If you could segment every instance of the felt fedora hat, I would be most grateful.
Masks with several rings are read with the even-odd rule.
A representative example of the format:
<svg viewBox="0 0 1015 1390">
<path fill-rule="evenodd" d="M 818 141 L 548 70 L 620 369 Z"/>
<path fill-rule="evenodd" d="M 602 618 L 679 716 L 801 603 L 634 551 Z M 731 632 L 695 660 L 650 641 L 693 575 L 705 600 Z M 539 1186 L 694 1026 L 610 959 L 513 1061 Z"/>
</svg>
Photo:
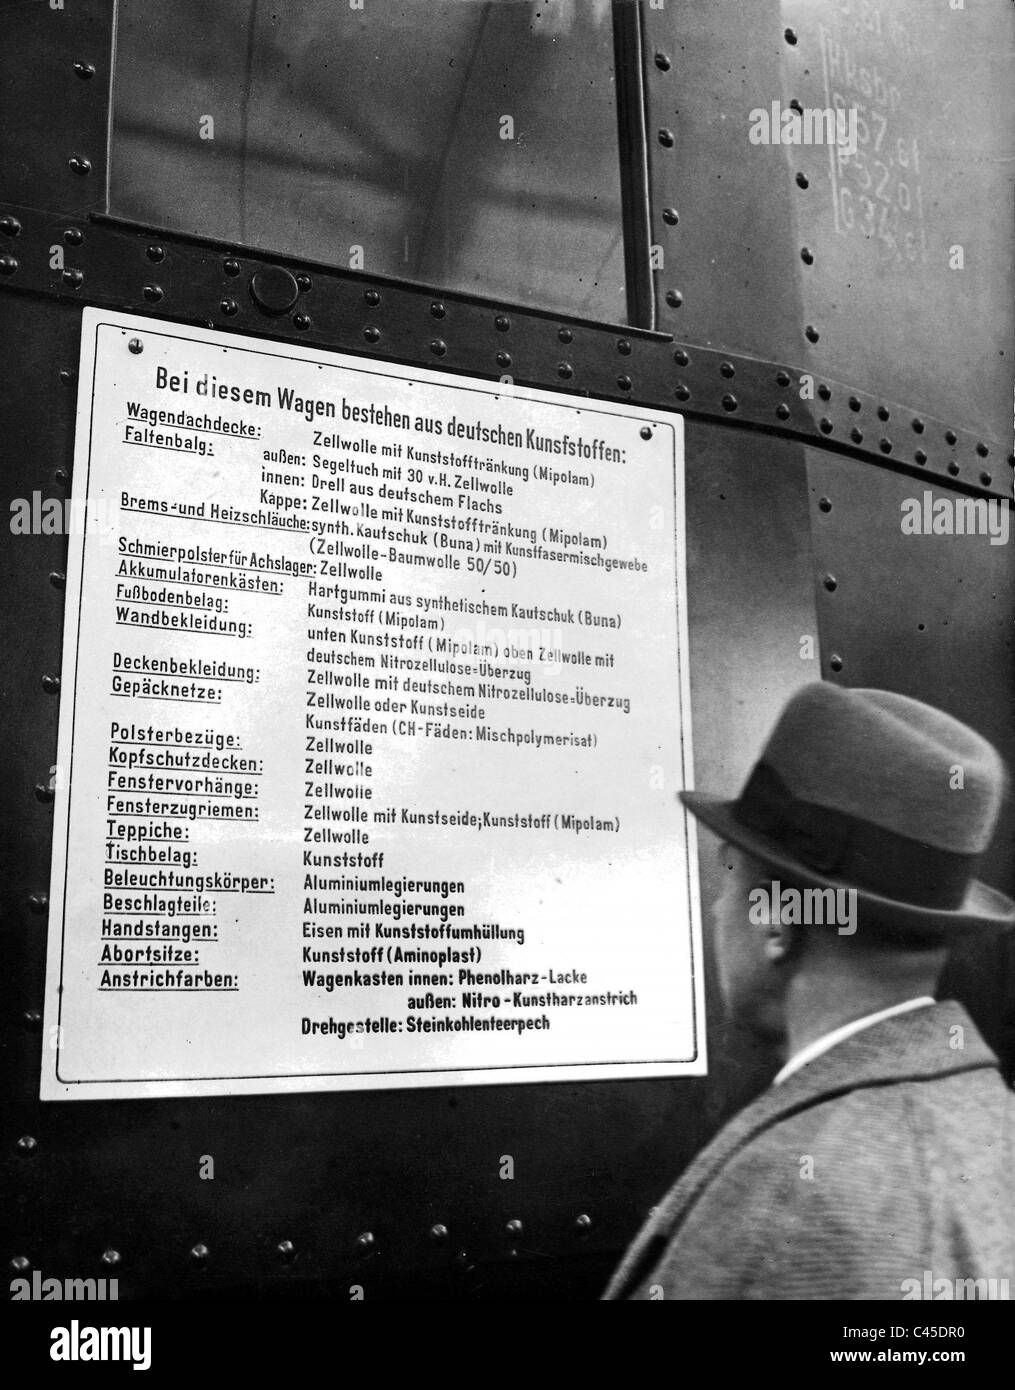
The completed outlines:
<svg viewBox="0 0 1015 1390">
<path fill-rule="evenodd" d="M 802 688 L 788 701 L 739 798 L 732 802 L 697 792 L 681 792 L 682 802 L 713 831 L 802 887 L 853 888 L 872 925 L 952 933 L 1015 924 L 1015 902 L 976 878 L 977 863 L 991 841 L 1006 781 L 1004 765 L 992 745 L 961 722 L 924 703 L 890 692 L 817 683 Z"/>
</svg>

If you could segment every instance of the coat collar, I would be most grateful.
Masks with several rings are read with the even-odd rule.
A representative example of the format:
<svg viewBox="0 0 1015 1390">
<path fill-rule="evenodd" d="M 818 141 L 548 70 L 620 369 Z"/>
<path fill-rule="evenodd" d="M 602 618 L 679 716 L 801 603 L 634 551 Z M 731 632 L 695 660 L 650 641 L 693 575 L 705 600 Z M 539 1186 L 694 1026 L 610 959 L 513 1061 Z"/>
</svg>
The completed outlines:
<svg viewBox="0 0 1015 1390">
<path fill-rule="evenodd" d="M 817 1104 L 855 1090 L 997 1066 L 997 1058 L 983 1040 L 963 1007 L 952 1000 L 888 1018 L 852 1035 L 787 1078 L 780 1086 L 771 1086 L 729 1122 L 693 1162 L 657 1208 L 619 1267 L 605 1296 L 622 1299 L 647 1275 L 673 1236 L 677 1224 L 714 1175 L 734 1155 L 767 1128 Z"/>
</svg>

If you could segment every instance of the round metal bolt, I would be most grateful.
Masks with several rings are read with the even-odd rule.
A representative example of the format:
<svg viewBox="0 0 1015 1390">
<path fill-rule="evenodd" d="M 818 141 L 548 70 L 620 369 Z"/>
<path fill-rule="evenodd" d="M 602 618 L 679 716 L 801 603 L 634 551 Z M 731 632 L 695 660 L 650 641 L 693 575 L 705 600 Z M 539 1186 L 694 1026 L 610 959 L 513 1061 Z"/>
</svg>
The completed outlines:
<svg viewBox="0 0 1015 1390">
<path fill-rule="evenodd" d="M 802 189 L 807 189 L 809 186 L 809 180 L 805 174 L 799 171 L 794 178 L 798 187 Z"/>
<path fill-rule="evenodd" d="M 776 382 L 779 387 L 784 388 L 789 386 L 791 378 L 789 374 L 784 370 L 780 370 L 776 376 Z"/>
<path fill-rule="evenodd" d="M 822 497 L 819 501 L 819 510 L 824 513 L 829 513 L 832 509 L 832 502 L 826 497 Z"/>
<path fill-rule="evenodd" d="M 250 293 L 256 304 L 265 314 L 273 316 L 281 315 L 291 310 L 298 297 L 299 292 L 295 276 L 283 266 L 269 265 L 256 270 L 250 279 Z"/>
<path fill-rule="evenodd" d="M 583 1213 L 576 1218 L 575 1225 L 579 1231 L 586 1232 L 590 1230 L 592 1226 L 592 1218 L 587 1214 Z"/>
<path fill-rule="evenodd" d="M 988 472 L 983 471 L 980 475 L 980 482 L 985 487 L 991 486 L 992 482 L 992 475 Z"/>
<path fill-rule="evenodd" d="M 982 442 L 978 442 L 976 446 L 976 453 L 981 458 L 988 458 L 990 450 L 988 446 Z"/>
<path fill-rule="evenodd" d="M 68 166 L 74 173 L 80 176 L 86 176 L 91 172 L 92 166 L 90 160 L 83 156 L 73 155 L 68 160 Z"/>
<path fill-rule="evenodd" d="M 831 390 L 827 384 L 821 383 L 818 388 L 818 393 L 819 398 L 826 402 L 831 399 Z"/>
<path fill-rule="evenodd" d="M 687 367 L 690 363 L 690 359 L 688 353 L 683 349 L 677 349 L 674 354 L 674 360 L 676 364 L 682 367 Z"/>
<path fill-rule="evenodd" d="M 62 369 L 59 374 L 59 378 L 62 385 L 69 386 L 73 384 L 76 380 L 76 373 L 67 369 Z"/>
<path fill-rule="evenodd" d="M 165 250 L 163 246 L 154 242 L 146 248 L 146 255 L 149 261 L 156 263 L 161 263 L 165 258 Z"/>
<path fill-rule="evenodd" d="M 37 800 L 43 803 L 50 803 L 54 801 L 55 797 L 55 789 L 47 783 L 38 783 L 33 790 Z"/>
<path fill-rule="evenodd" d="M 363 331 L 363 336 L 366 341 L 371 343 L 375 343 L 379 341 L 381 336 L 380 330 L 374 326 L 368 326 Z"/>
<path fill-rule="evenodd" d="M 364 300 L 366 304 L 372 307 L 378 306 L 381 302 L 381 297 L 379 292 L 374 289 L 369 289 L 364 292 Z"/>
<path fill-rule="evenodd" d="M 447 345 L 443 340 L 439 339 L 431 340 L 430 347 L 430 351 L 436 356 L 442 356 L 446 354 L 447 350 Z"/>
<path fill-rule="evenodd" d="M 504 315 L 495 316 L 494 325 L 497 331 L 502 332 L 509 331 L 511 326 L 510 319 Z"/>
<path fill-rule="evenodd" d="M 283 1238 L 276 1246 L 276 1252 L 283 1261 L 290 1261 L 295 1255 L 295 1248 L 292 1241 Z"/>
<path fill-rule="evenodd" d="M 957 442 L 957 435 L 954 430 L 948 429 L 945 433 L 945 440 L 950 446 L 954 446 Z"/>
<path fill-rule="evenodd" d="M 863 442 L 863 433 L 859 428 L 855 427 L 850 431 L 850 440 L 856 444 L 859 444 Z"/>
<path fill-rule="evenodd" d="M 827 435 L 833 433 L 833 422 L 827 417 L 822 417 L 819 423 L 819 428 L 822 433 Z"/>
<path fill-rule="evenodd" d="M 50 582 L 53 587 L 59 590 L 64 589 L 66 581 L 66 576 L 64 572 L 58 571 L 51 571 L 48 577 Z"/>
<path fill-rule="evenodd" d="M 121 1253 L 114 1248 L 110 1247 L 103 1251 L 101 1258 L 101 1262 L 108 1267 L 117 1267 L 121 1262 Z"/>
<path fill-rule="evenodd" d="M 237 277 L 240 273 L 241 267 L 239 262 L 235 259 L 229 258 L 223 264 L 223 273 L 229 277 Z"/>
<path fill-rule="evenodd" d="M 137 338 L 131 338 L 128 343 L 128 349 L 132 354 L 137 355 L 143 353 L 143 341 Z"/>
<path fill-rule="evenodd" d="M 796 32 L 791 28 L 787 28 L 784 32 L 784 37 L 787 44 L 794 46 L 798 43 L 798 38 Z"/>
<path fill-rule="evenodd" d="M 829 664 L 832 670 L 838 672 L 842 670 L 843 664 L 843 660 L 841 656 L 837 654 L 831 655 Z"/>
<path fill-rule="evenodd" d="M 499 351 L 496 355 L 496 363 L 503 369 L 509 368 L 512 364 L 512 359 L 510 353 L 503 351 Z"/>
<path fill-rule="evenodd" d="M 734 377 L 735 373 L 735 369 L 732 363 L 725 361 L 720 365 L 719 372 L 725 378 L 730 379 Z"/>
<path fill-rule="evenodd" d="M 83 80 L 89 80 L 94 77 L 96 70 L 93 64 L 86 62 L 78 61 L 73 64 L 73 70 L 77 77 Z"/>
<path fill-rule="evenodd" d="M 820 334 L 816 328 L 809 324 L 805 329 L 805 336 L 810 342 L 815 343 L 819 341 Z"/>
<path fill-rule="evenodd" d="M 3 234 L 13 238 L 18 236 L 22 230 L 20 221 L 16 217 L 7 215 L 0 219 L 0 230 Z"/>
<path fill-rule="evenodd" d="M 851 411 L 858 412 L 862 409 L 862 402 L 857 396 L 853 395 L 849 399 L 848 404 Z"/>
<path fill-rule="evenodd" d="M 879 450 L 886 455 L 891 453 L 893 446 L 891 441 L 886 438 L 882 438 L 879 442 Z"/>
<path fill-rule="evenodd" d="M 680 308 L 683 302 L 683 296 L 680 291 L 671 289 L 666 292 L 665 299 L 668 306 L 672 308 Z"/>
<path fill-rule="evenodd" d="M 887 421 L 890 417 L 890 411 L 885 406 L 881 405 L 877 409 L 877 416 L 880 421 Z"/>
<path fill-rule="evenodd" d="M 19 263 L 15 257 L 9 255 L 0 256 L 0 273 L 6 276 L 13 275 L 18 269 Z"/>
<path fill-rule="evenodd" d="M 653 436 L 653 432 L 651 428 L 647 426 L 642 426 L 640 430 L 640 437 L 644 440 L 650 440 Z"/>
<path fill-rule="evenodd" d="M 19 1153 L 24 1156 L 28 1156 L 34 1154 L 38 1148 L 38 1141 L 33 1137 L 29 1135 L 23 1135 L 18 1140 L 16 1146 Z"/>
<path fill-rule="evenodd" d="M 671 66 L 671 61 L 668 55 L 661 51 L 657 51 L 654 56 L 654 61 L 657 68 L 662 71 L 668 71 Z"/>
<path fill-rule="evenodd" d="M 42 677 L 41 685 L 44 691 L 49 694 L 55 694 L 59 692 L 60 688 L 60 676 L 52 674 L 47 674 Z"/>
<path fill-rule="evenodd" d="M 835 592 L 838 586 L 837 578 L 829 573 L 824 576 L 823 582 L 825 589 L 830 592 Z"/>
<path fill-rule="evenodd" d="M 28 904 L 30 909 L 34 914 L 39 915 L 45 914 L 48 910 L 49 901 L 47 893 L 37 893 L 29 895 Z"/>
<path fill-rule="evenodd" d="M 297 286 L 300 293 L 307 293 L 311 291 L 313 284 L 311 277 L 305 273 L 298 273 L 296 277 Z"/>
<path fill-rule="evenodd" d="M 83 243 L 83 234 L 81 230 L 77 228 L 66 228 L 63 234 L 63 239 L 66 245 L 77 246 Z"/>
<path fill-rule="evenodd" d="M 572 366 L 569 362 L 563 361 L 557 365 L 557 375 L 563 379 L 570 379 L 573 374 L 573 370 Z"/>
<path fill-rule="evenodd" d="M 951 460 L 948 465 L 948 471 L 951 476 L 957 476 L 960 472 L 960 467 L 955 460 Z"/>
<path fill-rule="evenodd" d="M 683 401 L 687 401 L 691 395 L 690 389 L 683 383 L 678 383 L 675 389 L 675 395 L 678 400 Z"/>
<path fill-rule="evenodd" d="M 448 1228 L 443 1223 L 437 1223 L 430 1228 L 429 1235 L 430 1239 L 436 1243 L 443 1243 L 448 1239 L 449 1233 Z"/>
<path fill-rule="evenodd" d="M 220 301 L 219 309 L 221 314 L 228 317 L 235 315 L 238 312 L 239 306 L 236 300 L 231 298 L 226 298 Z"/>
<path fill-rule="evenodd" d="M 803 247 L 800 253 L 802 261 L 809 266 L 814 264 L 815 257 L 812 251 L 807 247 Z"/>
<path fill-rule="evenodd" d="M 730 393 L 726 393 L 721 399 L 722 408 L 728 412 L 734 412 L 738 407 L 738 402 L 736 397 Z"/>
<path fill-rule="evenodd" d="M 164 295 L 163 289 L 158 284 L 150 283 L 143 286 L 143 295 L 146 301 L 153 303 L 160 302 Z"/>
<path fill-rule="evenodd" d="M 38 1010 L 28 1010 L 23 1013 L 22 1020 L 25 1028 L 31 1031 L 37 1031 L 41 1028 L 42 1020 L 42 1013 Z"/>
<path fill-rule="evenodd" d="M 299 331 L 308 331 L 312 325 L 312 319 L 307 315 L 303 313 L 298 313 L 293 316 L 293 325 Z"/>
<path fill-rule="evenodd" d="M 630 355 L 632 348 L 630 341 L 625 339 L 620 339 L 617 343 L 617 350 L 622 355 Z"/>
<path fill-rule="evenodd" d="M 198 1243 L 193 1246 L 189 1253 L 192 1260 L 196 1263 L 200 1264 L 206 1262 L 210 1255 L 209 1247 L 202 1243 Z"/>
<path fill-rule="evenodd" d="M 629 391 L 632 387 L 632 382 L 630 377 L 626 375 L 620 375 L 617 379 L 618 388 L 624 391 Z"/>
<path fill-rule="evenodd" d="M 915 417 L 911 422 L 911 427 L 916 434 L 923 434 L 925 429 L 925 423 L 921 418 Z"/>
<path fill-rule="evenodd" d="M 26 1257 L 22 1255 L 18 1255 L 11 1258 L 9 1262 L 9 1266 L 12 1271 L 18 1274 L 22 1274 L 31 1269 L 31 1261 Z"/>
<path fill-rule="evenodd" d="M 435 301 L 431 303 L 430 310 L 432 317 L 439 320 L 444 318 L 446 314 L 446 307 L 444 303 L 440 301 Z"/>
<path fill-rule="evenodd" d="M 923 449 L 917 449 L 914 454 L 914 458 L 917 464 L 921 465 L 925 465 L 928 457 L 926 453 Z"/>
<path fill-rule="evenodd" d="M 61 276 L 63 283 L 72 288 L 79 288 L 83 284 L 84 278 L 83 272 L 79 269 L 73 268 L 68 268 L 63 271 Z"/>
<path fill-rule="evenodd" d="M 362 1251 L 367 1251 L 372 1249 L 376 1243 L 375 1238 L 372 1232 L 367 1231 L 360 1234 L 356 1239 L 356 1247 Z"/>
<path fill-rule="evenodd" d="M 679 222 L 679 214 L 676 208 L 670 207 L 663 208 L 662 216 L 664 223 L 670 226 L 676 226 Z"/>
<path fill-rule="evenodd" d="M 519 1219 L 511 1219 L 506 1224 L 505 1230 L 510 1237 L 517 1238 L 523 1234 L 523 1222 Z"/>
<path fill-rule="evenodd" d="M 558 331 L 558 338 L 561 343 L 566 344 L 570 344 L 573 340 L 573 332 L 570 328 L 562 327 Z"/>
<path fill-rule="evenodd" d="M 672 148 L 675 144 L 675 138 L 672 131 L 666 128 L 662 128 L 657 133 L 658 142 L 665 148 Z"/>
<path fill-rule="evenodd" d="M 786 403 L 782 402 L 776 408 L 775 412 L 778 419 L 784 421 L 790 418 L 791 411 L 789 407 Z"/>
</svg>

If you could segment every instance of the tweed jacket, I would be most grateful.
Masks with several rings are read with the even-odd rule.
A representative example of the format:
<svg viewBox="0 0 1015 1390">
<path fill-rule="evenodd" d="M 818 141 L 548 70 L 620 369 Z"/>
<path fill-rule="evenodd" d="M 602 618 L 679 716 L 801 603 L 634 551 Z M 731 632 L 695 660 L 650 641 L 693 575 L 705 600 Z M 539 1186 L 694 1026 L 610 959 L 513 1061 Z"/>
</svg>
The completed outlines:
<svg viewBox="0 0 1015 1390">
<path fill-rule="evenodd" d="M 1015 1297 L 1015 1098 L 999 1074 L 997 1061 L 960 1005 L 947 1001 L 892 1017 L 852 1035 L 765 1092 L 735 1117 L 696 1158 L 649 1218 L 608 1285 L 605 1299 L 757 1300 L 802 1299 L 893 1300 L 947 1296 L 948 1281 L 995 1280 L 993 1297 Z M 955 1297 L 988 1296 L 990 1286 L 962 1285 Z"/>
</svg>

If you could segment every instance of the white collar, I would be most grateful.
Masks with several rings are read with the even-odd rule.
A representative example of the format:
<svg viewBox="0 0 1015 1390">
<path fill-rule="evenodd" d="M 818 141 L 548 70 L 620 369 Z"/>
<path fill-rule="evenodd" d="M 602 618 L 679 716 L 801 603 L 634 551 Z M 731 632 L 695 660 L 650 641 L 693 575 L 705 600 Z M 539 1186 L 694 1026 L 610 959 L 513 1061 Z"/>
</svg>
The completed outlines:
<svg viewBox="0 0 1015 1390">
<path fill-rule="evenodd" d="M 850 1036 L 890 1017 L 934 1004 L 935 1000 L 930 996 L 920 996 L 854 1020 L 818 1038 L 802 1048 L 792 1056 L 774 1078 L 772 1084 L 779 1085 L 791 1075 Z"/>
</svg>

